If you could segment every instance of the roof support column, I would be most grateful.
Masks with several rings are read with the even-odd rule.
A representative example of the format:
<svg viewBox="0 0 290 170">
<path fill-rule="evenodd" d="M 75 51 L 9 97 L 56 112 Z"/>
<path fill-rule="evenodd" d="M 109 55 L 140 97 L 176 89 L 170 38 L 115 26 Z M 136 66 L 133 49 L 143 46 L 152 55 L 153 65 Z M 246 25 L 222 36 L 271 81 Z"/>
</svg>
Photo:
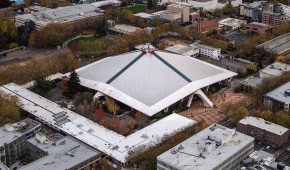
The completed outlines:
<svg viewBox="0 0 290 170">
<path fill-rule="evenodd" d="M 194 94 L 194 93 L 190 95 L 188 100 L 187 107 L 190 107 L 191 105 Z"/>
<path fill-rule="evenodd" d="M 213 107 L 214 105 L 210 100 L 201 90 L 197 90 L 197 91 L 193 93 L 196 94 L 203 100 L 204 103 L 204 106 L 209 107 Z"/>
</svg>

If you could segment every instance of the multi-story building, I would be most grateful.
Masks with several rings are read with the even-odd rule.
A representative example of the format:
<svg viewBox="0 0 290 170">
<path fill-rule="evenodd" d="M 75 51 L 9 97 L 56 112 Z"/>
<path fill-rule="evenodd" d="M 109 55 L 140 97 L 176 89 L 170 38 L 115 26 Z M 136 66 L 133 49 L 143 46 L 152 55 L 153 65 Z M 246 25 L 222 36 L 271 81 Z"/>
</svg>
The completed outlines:
<svg viewBox="0 0 290 170">
<path fill-rule="evenodd" d="M 217 124 L 214 124 L 198 133 L 181 143 L 167 151 L 157 157 L 157 170 L 182 170 L 186 169 L 191 170 L 193 169 L 198 170 L 208 170 L 213 169 L 218 170 L 231 169 L 236 169 L 240 166 L 240 162 L 247 156 L 254 151 L 254 138 L 236 131 Z"/>
<path fill-rule="evenodd" d="M 279 125 L 266 121 L 263 119 L 250 116 L 240 120 L 237 126 L 237 130 L 242 133 L 249 135 L 253 137 L 257 140 L 273 147 L 274 147 L 278 148 L 283 146 L 289 142 L 289 129 L 283 127 Z"/>
<path fill-rule="evenodd" d="M 283 85 L 264 95 L 264 101 L 267 106 L 271 109 L 276 110 L 283 110 L 289 114 L 290 114 L 290 108 L 289 110 L 290 100 L 290 81 Z"/>
<path fill-rule="evenodd" d="M 16 168 L 22 170 L 42 169 L 45 170 L 61 170 L 65 169 L 69 170 L 86 169 L 100 169 L 100 161 L 101 153 L 98 151 L 82 143 L 71 137 L 65 137 L 62 135 L 57 133 L 48 135 L 48 137 L 43 134 L 39 132 L 41 124 L 39 122 L 29 119 L 25 119 L 15 124 L 7 124 L 0 128 L 0 169 L 6 166 L 14 169 Z M 32 162 L 24 166 L 16 162 L 20 161 L 22 160 L 28 160 Z"/>
<path fill-rule="evenodd" d="M 190 8 L 188 6 L 184 6 L 180 4 L 172 4 L 167 6 L 167 11 L 179 13 L 181 14 L 181 18 L 182 22 L 189 22 Z"/>
<path fill-rule="evenodd" d="M 267 24 L 274 26 L 278 26 L 284 24 L 289 23 L 289 16 L 281 14 L 282 13 L 278 13 L 267 11 L 263 11 L 262 14 L 262 23 Z"/>
<path fill-rule="evenodd" d="M 201 56 L 202 55 L 210 58 L 215 60 L 219 60 L 219 58 L 221 54 L 221 49 L 219 48 L 215 48 L 213 47 L 200 44 L 193 44 L 189 46 L 194 47 L 195 47 L 199 48 L 199 52 Z"/>
<path fill-rule="evenodd" d="M 198 24 L 193 25 L 192 29 L 193 29 L 201 33 L 209 33 L 213 31 L 214 30 L 220 31 L 219 30 L 219 23 L 216 19 L 203 21 L 199 18 L 198 22 L 196 23 Z"/>
<path fill-rule="evenodd" d="M 94 149 L 82 143 L 71 137 L 65 137 L 57 133 L 47 137 L 44 134 L 38 133 L 35 137 L 27 140 L 26 143 L 26 155 L 32 162 L 22 167 L 17 168 L 20 170 L 29 170 L 33 169 L 52 170 L 64 170 L 62 169 L 71 170 L 96 169 L 101 170 L 100 161 L 101 157 L 101 153 Z"/>
<path fill-rule="evenodd" d="M 245 19 L 249 21 L 260 22 L 261 22 L 262 18 L 262 7 L 264 3 L 265 5 L 265 1 L 255 1 L 255 2 L 247 4 L 240 4 L 240 8 L 239 13 L 240 11 L 240 16 L 244 16 Z"/>
<path fill-rule="evenodd" d="M 26 119 L 14 124 L 7 124 L 3 127 L 0 127 L 0 159 L 2 163 L 8 166 L 12 165 L 13 164 L 18 161 L 20 157 L 22 157 L 25 153 L 25 143 L 26 139 L 33 137 L 35 133 L 39 131 L 40 127 L 41 124 L 37 122 L 30 119 Z"/>
</svg>

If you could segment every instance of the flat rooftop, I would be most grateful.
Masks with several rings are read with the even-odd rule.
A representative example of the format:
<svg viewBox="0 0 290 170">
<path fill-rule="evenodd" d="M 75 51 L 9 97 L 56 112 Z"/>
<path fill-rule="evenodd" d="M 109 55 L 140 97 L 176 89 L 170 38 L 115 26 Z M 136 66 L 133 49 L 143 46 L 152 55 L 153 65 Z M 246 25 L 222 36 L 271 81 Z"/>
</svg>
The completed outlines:
<svg viewBox="0 0 290 170">
<path fill-rule="evenodd" d="M 81 19 L 94 16 L 100 16 L 104 14 L 97 12 L 101 10 L 90 4 L 80 4 L 78 5 L 62 7 L 57 8 L 34 13 L 32 14 L 26 14 L 18 15 L 15 17 L 16 21 L 20 21 L 31 20 L 36 23 L 36 26 L 40 27 L 52 22 L 57 23 L 71 22 L 72 21 Z"/>
<path fill-rule="evenodd" d="M 263 79 L 258 77 L 257 77 L 252 76 L 242 81 L 241 84 L 253 87 L 256 87 L 262 83 Z"/>
<path fill-rule="evenodd" d="M 257 46 L 257 47 L 261 47 L 267 50 L 275 53 L 278 54 L 278 55 L 283 53 L 289 50 L 290 50 L 290 33 L 285 33 L 287 34 L 284 34 L 280 36 L 266 42 Z"/>
<path fill-rule="evenodd" d="M 28 133 L 36 128 L 40 127 L 41 124 L 38 122 L 28 118 L 26 119 L 25 119 L 13 124 L 7 124 L 1 127 L 0 128 L 0 146 L 4 144 L 5 143 L 9 143 L 15 140 L 15 138 L 22 136 Z"/>
<path fill-rule="evenodd" d="M 186 53 L 191 52 L 194 50 L 198 50 L 200 48 L 195 47 L 191 47 L 186 45 L 181 44 L 177 44 L 173 46 L 171 46 L 166 48 L 165 51 L 174 52 L 172 53 L 180 54 L 182 55 Z"/>
<path fill-rule="evenodd" d="M 261 70 L 260 71 L 260 72 L 265 73 L 272 76 L 278 76 L 284 73 L 289 72 L 290 72 L 290 65 L 285 63 L 277 62 L 274 63 L 266 67 Z"/>
<path fill-rule="evenodd" d="M 145 18 L 145 19 L 154 17 L 154 15 L 143 12 L 138 13 L 134 14 L 134 16 L 141 17 L 141 18 Z"/>
<path fill-rule="evenodd" d="M 49 140 L 48 139 L 45 143 L 41 143 L 34 137 L 27 140 L 27 141 L 43 151 L 47 152 L 48 155 L 45 156 L 28 164 L 24 166 L 17 169 L 24 170 L 61 170 L 68 169 L 85 161 L 89 159 L 94 158 L 100 157 L 100 152 L 82 143 L 71 137 L 66 137 L 62 136 L 61 138 L 55 141 Z M 71 156 L 67 154 L 68 149 L 72 149 L 71 153 L 74 154 Z M 56 143 L 55 145 L 52 143 Z"/>
<path fill-rule="evenodd" d="M 129 25 L 123 24 L 120 24 L 116 25 L 114 27 L 110 27 L 109 29 L 114 31 L 126 34 L 130 34 L 133 33 L 138 30 L 141 29 L 141 28 Z"/>
<path fill-rule="evenodd" d="M 270 92 L 265 95 L 265 97 L 266 97 L 279 102 L 281 103 L 290 104 L 290 81 L 286 83 Z M 289 94 L 287 96 L 286 92 L 287 90 Z"/>
<path fill-rule="evenodd" d="M 219 22 L 220 25 L 230 26 L 235 28 L 236 27 L 240 27 L 242 23 L 243 24 L 246 24 L 247 22 L 248 21 L 244 20 L 233 18 L 228 18 L 224 19 L 220 21 Z"/>
<path fill-rule="evenodd" d="M 221 48 L 217 48 L 205 45 L 201 44 L 192 44 L 189 46 L 194 47 L 203 48 L 213 50 L 218 50 Z"/>
<path fill-rule="evenodd" d="M 263 129 L 272 133 L 279 135 L 281 135 L 288 131 L 290 129 L 285 128 L 281 126 L 267 121 L 261 118 L 254 117 L 250 116 L 251 117 L 246 117 L 238 122 L 245 125 L 249 125 L 254 126 L 258 128 Z"/>
<path fill-rule="evenodd" d="M 98 8 L 106 5 L 115 4 L 121 4 L 121 1 L 117 0 L 102 0 L 104 1 L 99 1 L 91 3 L 93 5 Z"/>
<path fill-rule="evenodd" d="M 43 122 L 81 141 L 98 150 L 123 163 L 125 163 L 128 156 L 128 152 L 133 149 L 140 146 L 154 146 L 160 142 L 156 142 L 156 138 L 165 136 L 166 135 L 172 135 L 181 130 L 196 123 L 197 122 L 177 114 L 172 114 L 140 130 L 126 137 L 104 127 L 86 118 L 60 106 L 55 103 L 44 98 L 20 86 L 12 83 L 3 86 L 0 86 L 0 90 L 9 95 L 15 96 L 19 99 L 22 108 L 30 113 Z M 55 118 L 63 120 L 58 123 Z"/>
<path fill-rule="evenodd" d="M 159 51 L 155 51 L 152 53 L 140 51 L 135 51 L 128 53 L 122 54 L 112 57 L 108 57 L 83 67 L 76 70 L 80 78 L 80 82 L 82 86 L 95 90 L 113 98 L 149 116 L 151 116 L 168 107 L 185 97 L 199 90 L 204 87 L 229 78 L 234 76 L 237 74 L 227 70 L 210 64 L 191 57 L 184 56 L 167 52 Z"/>
<path fill-rule="evenodd" d="M 252 142 L 254 146 L 254 138 L 227 128 L 217 124 L 214 124 L 207 128 L 174 147 L 167 151 L 157 157 L 157 161 L 160 161 L 167 164 L 176 169 L 189 170 L 207 170 L 214 169 L 215 167 L 224 163 L 232 156 L 236 153 L 241 152 L 242 149 Z M 215 140 L 221 140 L 222 144 L 218 145 Z"/>
</svg>

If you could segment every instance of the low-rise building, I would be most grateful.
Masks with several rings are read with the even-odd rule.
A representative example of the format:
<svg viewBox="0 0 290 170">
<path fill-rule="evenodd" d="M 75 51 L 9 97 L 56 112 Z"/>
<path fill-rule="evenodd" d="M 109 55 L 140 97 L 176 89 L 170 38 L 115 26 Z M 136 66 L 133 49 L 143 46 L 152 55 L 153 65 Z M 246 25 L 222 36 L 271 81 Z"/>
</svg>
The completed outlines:
<svg viewBox="0 0 290 170">
<path fill-rule="evenodd" d="M 290 81 L 283 85 L 264 95 L 264 100 L 266 104 L 270 109 L 277 110 L 284 110 L 285 112 L 290 113 L 289 105 L 290 103 Z"/>
<path fill-rule="evenodd" d="M 79 26 L 86 25 L 90 22 L 93 20 L 102 18 L 103 14 L 100 9 L 99 9 L 93 5 L 89 4 L 80 4 L 80 5 L 61 7 L 54 9 L 47 10 L 39 12 L 36 12 L 32 14 L 27 14 L 19 15 L 15 17 L 15 23 L 17 27 L 23 25 L 29 20 L 33 21 L 35 24 L 36 29 L 40 29 L 46 26 L 47 24 L 52 23 L 68 24 L 72 24 L 75 26 Z"/>
<path fill-rule="evenodd" d="M 165 51 L 167 51 L 178 54 L 186 56 L 195 57 L 199 55 L 199 48 L 197 47 L 192 47 L 185 45 L 179 44 L 175 44 L 177 45 L 171 46 L 166 48 Z"/>
<path fill-rule="evenodd" d="M 254 91 L 256 87 L 262 83 L 263 79 L 263 78 L 252 76 L 240 82 L 241 86 L 242 89 L 246 92 L 250 92 Z"/>
<path fill-rule="evenodd" d="M 285 73 L 290 72 L 290 65 L 285 63 L 277 62 L 274 63 L 266 67 L 259 71 L 259 77 L 261 78 L 265 78 L 277 76 L 281 75 Z"/>
<path fill-rule="evenodd" d="M 219 26 L 222 27 L 223 30 L 225 30 L 229 31 L 239 29 L 241 26 L 246 24 L 247 22 L 247 21 L 239 19 L 233 18 L 228 18 L 224 19 L 220 21 L 219 22 Z"/>
<path fill-rule="evenodd" d="M 237 126 L 237 130 L 242 133 L 249 135 L 253 137 L 257 140 L 273 147 L 277 148 L 282 147 L 289 142 L 289 129 L 285 128 L 281 126 L 264 120 L 265 119 L 250 116 L 240 120 Z"/>
<path fill-rule="evenodd" d="M 132 34 L 138 30 L 140 30 L 142 29 L 134 26 L 123 24 L 118 24 L 116 25 L 114 24 L 110 26 L 109 25 L 108 34 L 113 35 L 119 35 L 128 34 Z"/>
<path fill-rule="evenodd" d="M 167 151 L 157 157 L 157 169 L 160 170 L 202 170 L 208 170 L 213 169 L 217 170 L 230 169 L 237 169 L 240 165 L 242 159 L 254 151 L 254 138 L 236 131 L 217 124 L 214 124 L 198 133 L 181 143 Z"/>
<path fill-rule="evenodd" d="M 245 33 L 250 32 L 254 32 L 260 35 L 265 33 L 272 28 L 274 27 L 268 24 L 266 24 L 255 22 L 251 22 L 251 23 L 244 25 L 240 31 L 244 32 Z"/>
<path fill-rule="evenodd" d="M 26 119 L 14 124 L 6 124 L 5 126 L 1 127 L 0 128 L 0 162 L 6 165 L 6 166 L 10 166 L 19 160 L 19 158 L 25 154 L 25 143 L 26 139 L 33 137 L 35 133 L 39 131 L 40 129 L 41 124 L 37 122 L 30 119 Z"/>
<path fill-rule="evenodd" d="M 189 46 L 194 47 L 195 47 L 199 48 L 199 52 L 201 56 L 202 55 L 210 58 L 215 60 L 219 60 L 219 58 L 221 54 L 221 49 L 219 48 L 215 48 L 213 47 L 200 44 L 193 44 Z"/>
</svg>

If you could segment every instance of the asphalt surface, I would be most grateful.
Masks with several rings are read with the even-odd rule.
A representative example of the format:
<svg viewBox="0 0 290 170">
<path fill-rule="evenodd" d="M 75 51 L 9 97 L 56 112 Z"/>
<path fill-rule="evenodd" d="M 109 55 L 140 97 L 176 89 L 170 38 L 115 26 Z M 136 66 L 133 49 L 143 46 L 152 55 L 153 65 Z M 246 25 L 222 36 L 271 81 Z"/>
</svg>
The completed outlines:
<svg viewBox="0 0 290 170">
<path fill-rule="evenodd" d="M 12 52 L 8 54 L 4 57 L 0 57 L 0 67 L 5 65 L 10 64 L 16 63 L 31 59 L 39 57 L 42 57 L 47 56 L 52 57 L 56 55 L 64 52 L 68 50 L 66 49 L 47 48 L 36 48 L 30 47 L 25 49 Z"/>
</svg>

